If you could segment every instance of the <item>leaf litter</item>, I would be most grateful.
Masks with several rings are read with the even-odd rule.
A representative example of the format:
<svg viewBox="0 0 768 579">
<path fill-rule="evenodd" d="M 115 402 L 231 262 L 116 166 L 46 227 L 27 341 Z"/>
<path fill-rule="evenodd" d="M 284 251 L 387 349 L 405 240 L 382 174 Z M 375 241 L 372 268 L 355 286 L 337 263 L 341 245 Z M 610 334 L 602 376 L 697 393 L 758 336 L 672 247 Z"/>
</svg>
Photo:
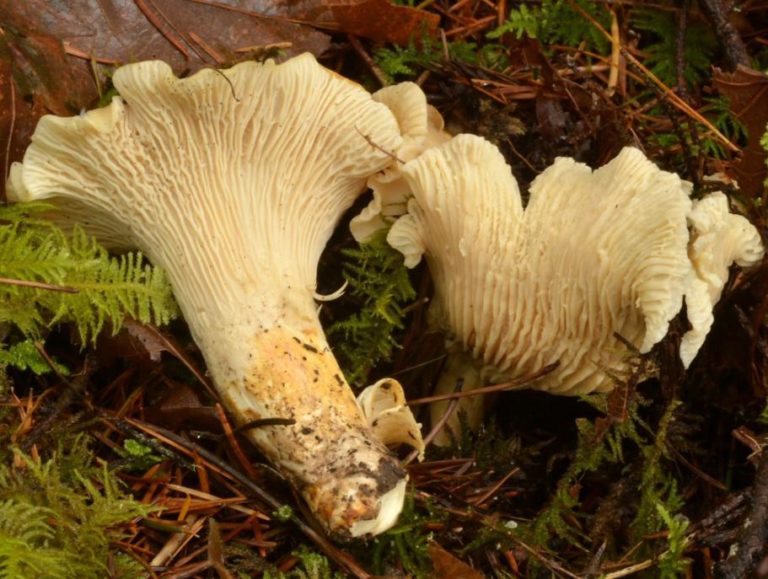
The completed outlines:
<svg viewBox="0 0 768 579">
<path fill-rule="evenodd" d="M 16 440 L 31 439 L 32 453 L 45 453 L 60 429 L 77 427 L 93 433 L 99 460 L 114 464 L 138 501 L 163 508 L 129 526 L 116 548 L 136 559 L 151 576 L 316 576 L 403 576 L 624 577 L 643 573 L 740 576 L 765 566 L 765 514 L 757 504 L 768 488 L 764 421 L 766 367 L 766 266 L 735 275 L 719 307 L 711 338 L 687 376 L 675 364 L 675 335 L 637 364 L 637 371 L 607 397 L 584 400 L 555 398 L 532 392 L 497 393 L 486 429 L 449 450 L 432 449 L 427 463 L 409 465 L 414 490 L 400 526 L 368 545 L 336 546 L 312 529 L 284 481 L 238 436 L 206 387 L 199 355 L 182 327 L 165 331 L 131 322 L 120 336 L 141 362 L 125 365 L 108 339 L 91 356 L 95 366 L 82 363 L 59 331 L 45 345 L 60 359 L 67 359 L 86 389 L 46 420 L 50 402 L 69 387 L 61 376 L 48 378 L 4 402 L 13 412 L 1 419 L 5 427 L 17 423 Z M 754 69 L 707 72 L 683 88 L 660 78 L 647 57 L 650 38 L 634 26 L 636 14 L 657 4 L 566 1 L 512 3 L 484 0 L 429 0 L 418 7 L 393 5 L 383 0 L 267 2 L 260 0 L 84 0 L 80 2 L 0 0 L 0 130 L 5 174 L 11 161 L 20 160 L 38 118 L 47 113 L 70 115 L 93 106 L 105 92 L 114 65 L 151 58 L 166 60 L 178 75 L 247 58 L 313 52 L 328 65 L 369 86 L 406 78 L 419 81 L 452 130 L 476 132 L 496 142 L 524 184 L 561 154 L 597 165 L 612 157 L 626 142 L 642 146 L 659 164 L 703 187 L 713 172 L 735 179 L 742 188 L 733 198 L 758 224 L 765 226 L 765 150 L 758 144 L 767 123 L 768 76 Z M 429 331 L 423 305 L 431 289 L 423 271 L 412 279 L 421 292 L 397 341 L 406 345 L 371 375 L 398 375 L 413 399 L 429 396 L 442 359 L 442 339 Z M 738 29 L 754 59 L 764 62 L 767 23 L 758 3 L 746 2 Z M 685 3 L 662 2 L 660 12 L 678 38 L 688 38 L 685 27 L 708 18 Z M 545 26 L 565 14 L 586 40 L 573 43 L 566 31 Z M 338 261 L 350 238 L 343 231 L 323 262 Z M 356 306 L 345 299 L 328 306 L 328 316 L 342 317 Z M 727 97 L 720 120 L 707 113 L 718 96 Z M 685 52 L 672 50 L 672 68 L 685 69 Z M 734 121 L 745 126 L 746 140 L 733 131 Z M 660 379 L 648 379 L 648 367 L 658 368 Z M 650 504 L 647 521 L 636 518 Z M 724 47 L 729 41 L 709 30 Z"/>
</svg>

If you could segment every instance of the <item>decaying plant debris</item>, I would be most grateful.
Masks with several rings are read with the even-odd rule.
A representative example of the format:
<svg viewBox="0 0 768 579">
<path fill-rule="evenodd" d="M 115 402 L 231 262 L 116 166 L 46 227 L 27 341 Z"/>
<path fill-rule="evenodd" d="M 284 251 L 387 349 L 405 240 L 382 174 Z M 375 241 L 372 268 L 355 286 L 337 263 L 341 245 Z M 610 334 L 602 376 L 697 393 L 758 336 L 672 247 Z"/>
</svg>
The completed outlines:
<svg viewBox="0 0 768 579">
<path fill-rule="evenodd" d="M 60 567 L 62 576 L 266 577 L 395 576 L 498 577 L 763 576 L 766 572 L 768 459 L 762 451 L 766 432 L 766 324 L 768 270 L 763 263 L 747 274 L 735 270 L 715 313 L 715 324 L 695 363 L 684 373 L 677 352 L 684 321 L 647 356 L 633 355 L 630 375 L 619 377 L 611 394 L 575 399 L 491 387 L 489 420 L 480 434 L 463 436 L 451 449 L 428 449 L 425 463 L 407 463 L 412 484 L 399 526 L 372 542 L 336 546 L 310 525 L 284 483 L 249 446 L 212 397 L 201 361 L 183 324 L 151 325 L 173 314 L 162 282 L 132 258 L 129 273 L 100 253 L 55 253 L 56 236 L 35 215 L 0 214 L 0 362 L 6 367 L 0 414 L 0 567 L 12 563 L 27 577 Z M 314 51 L 324 64 L 375 90 L 394 80 L 416 80 L 447 121 L 448 131 L 477 133 L 499 146 L 523 188 L 558 156 L 570 156 L 596 167 L 627 145 L 638 146 L 661 167 L 693 183 L 695 196 L 718 189 L 765 234 L 765 161 L 768 88 L 768 2 L 713 0 L 611 2 L 579 0 L 436 2 L 415 9 L 365 2 L 421 40 L 398 46 L 387 27 L 356 26 L 366 12 L 330 7 L 288 16 L 313 30 Z M 201 0 L 208 17 L 197 28 L 173 17 L 180 0 L 111 1 L 91 10 L 98 37 L 67 28 L 86 21 L 82 9 L 34 24 L 34 1 L 23 11 L 1 1 L 0 130 L 5 167 L 20 157 L 34 123 L 41 113 L 74 114 L 108 90 L 110 64 L 131 59 L 129 47 L 153 38 L 179 61 L 177 72 L 275 54 L 275 26 L 261 39 L 221 25 L 215 15 L 230 11 Z M 430 332 L 425 308 L 432 291 L 425 269 L 408 274 L 380 238 L 360 248 L 341 226 L 321 260 L 318 292 L 330 293 L 349 280 L 346 296 L 323 306 L 321 317 L 347 374 L 358 388 L 389 375 L 403 382 L 414 409 L 421 413 L 444 363 L 443 336 Z M 77 269 L 84 254 L 122 283 L 119 294 Z M 126 313 L 136 317 L 117 335 L 102 330 L 95 345 L 81 348 L 111 315 L 113 323 Z M 78 287 L 94 293 L 105 307 L 90 322 L 88 304 L 71 302 Z M 101 43 L 112 19 L 134 22 L 111 42 Z M 58 531 L 65 527 L 101 540 L 76 543 Z M 79 70 L 67 80 L 57 79 L 58 70 Z M 39 559 L 25 567 L 24 556 L 34 551 Z M 422 38 L 438 18 L 439 30 Z M 53 318 L 68 323 L 46 328 Z"/>
</svg>

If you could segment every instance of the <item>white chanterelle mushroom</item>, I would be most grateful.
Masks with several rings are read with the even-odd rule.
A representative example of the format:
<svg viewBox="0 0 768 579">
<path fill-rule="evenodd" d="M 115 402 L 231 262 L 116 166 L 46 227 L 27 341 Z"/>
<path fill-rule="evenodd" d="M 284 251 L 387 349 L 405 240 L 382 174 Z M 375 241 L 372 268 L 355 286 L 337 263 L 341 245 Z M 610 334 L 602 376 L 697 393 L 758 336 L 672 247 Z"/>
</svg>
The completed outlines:
<svg viewBox="0 0 768 579">
<path fill-rule="evenodd" d="M 436 288 L 432 313 L 453 340 L 458 356 L 449 361 L 439 393 L 453 390 L 457 378 L 463 378 L 467 387 L 529 375 L 556 361 L 559 367 L 530 386 L 558 394 L 579 394 L 612 389 L 615 376 L 626 374 L 629 351 L 617 334 L 645 353 L 665 336 L 670 322 L 686 303 L 691 330 L 682 337 L 681 359 L 688 367 L 713 323 L 712 313 L 733 262 L 746 266 L 756 263 L 764 252 L 757 230 L 745 218 L 731 214 L 722 193 L 691 204 L 688 185 L 675 175 L 660 170 L 637 149 L 625 148 L 615 159 L 595 171 L 571 159 L 560 158 L 531 184 L 529 205 L 524 209 L 515 179 L 497 147 L 478 137 L 461 134 L 445 144 L 430 149 L 400 168 L 412 194 L 407 213 L 392 226 L 387 240 L 404 254 L 406 265 L 413 267 L 425 255 Z M 477 404 L 467 403 L 470 422 L 478 416 Z M 448 423 L 455 431 L 458 420 Z"/>
<path fill-rule="evenodd" d="M 295 420 L 295 424 L 248 429 L 247 436 L 289 478 L 327 529 L 343 537 L 380 534 L 395 522 L 403 504 L 407 475 L 372 430 L 330 351 L 318 319 L 315 292 L 317 260 L 340 217 L 366 185 L 366 179 L 392 162 L 390 153 L 402 145 L 400 129 L 392 112 L 358 85 L 326 70 L 309 53 L 280 64 L 247 62 L 224 71 L 203 70 L 186 79 L 178 79 L 164 62 L 143 62 L 119 68 L 112 79 L 120 94 L 106 107 L 73 118 L 43 117 L 22 163 L 13 167 L 7 190 L 15 201 L 47 199 L 56 203 L 59 219 L 78 222 L 113 246 L 139 248 L 168 272 L 178 301 L 223 400 L 240 424 L 273 417 Z M 386 415 L 397 414 L 415 432 L 403 409 Z M 387 405 L 378 405 L 377 417 Z"/>
</svg>

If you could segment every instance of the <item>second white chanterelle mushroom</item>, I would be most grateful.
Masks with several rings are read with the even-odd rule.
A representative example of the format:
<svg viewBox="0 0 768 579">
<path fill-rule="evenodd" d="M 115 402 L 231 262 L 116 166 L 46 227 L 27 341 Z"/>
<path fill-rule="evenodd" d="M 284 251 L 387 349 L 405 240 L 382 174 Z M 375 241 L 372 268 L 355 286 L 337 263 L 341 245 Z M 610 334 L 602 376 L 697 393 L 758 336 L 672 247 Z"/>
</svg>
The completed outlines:
<svg viewBox="0 0 768 579">
<path fill-rule="evenodd" d="M 206 70 L 179 80 L 163 62 L 143 62 L 119 68 L 112 79 L 120 95 L 108 106 L 71 118 L 47 116 L 40 121 L 23 161 L 12 168 L 8 189 L 12 201 L 49 200 L 55 203 L 60 220 L 76 221 L 113 247 L 138 247 L 168 272 L 178 302 L 224 402 L 240 425 L 269 418 L 291 419 L 295 423 L 248 428 L 248 436 L 298 489 L 321 524 L 340 537 L 375 535 L 394 525 L 403 503 L 407 475 L 379 438 L 394 437 L 398 443 L 406 429 L 418 448 L 420 435 L 395 380 L 380 383 L 360 408 L 326 342 L 317 314 L 315 287 L 318 258 L 340 217 L 364 188 L 366 179 L 391 163 L 390 153 L 402 145 L 401 131 L 391 111 L 359 86 L 327 70 L 306 54 L 281 64 L 247 62 L 224 71 Z"/>
<path fill-rule="evenodd" d="M 516 181 L 497 147 L 478 137 L 461 135 L 426 151 L 400 168 L 410 191 L 407 213 L 395 222 L 388 235 L 388 242 L 404 254 L 406 265 L 413 267 L 425 255 L 436 290 L 431 313 L 452 339 L 454 354 L 438 387 L 438 394 L 453 390 L 458 377 L 469 386 L 527 376 L 557 361 L 558 367 L 529 386 L 550 392 L 571 395 L 611 390 L 617 377 L 626 376 L 630 353 L 617 334 L 641 352 L 647 352 L 666 335 L 670 322 L 685 305 L 691 328 L 682 338 L 681 357 L 686 368 L 691 363 L 713 322 L 712 310 L 727 280 L 729 265 L 751 266 L 763 256 L 763 246 L 756 230 L 745 218 L 730 213 L 725 196 L 719 193 L 692 204 L 688 185 L 676 175 L 660 170 L 636 148 L 627 148 L 597 171 L 567 158 L 560 158 L 531 184 L 529 205 L 524 209 Z M 464 406 L 470 422 L 477 421 L 478 405 L 471 402 Z M 447 423 L 455 431 L 458 420 Z"/>
</svg>

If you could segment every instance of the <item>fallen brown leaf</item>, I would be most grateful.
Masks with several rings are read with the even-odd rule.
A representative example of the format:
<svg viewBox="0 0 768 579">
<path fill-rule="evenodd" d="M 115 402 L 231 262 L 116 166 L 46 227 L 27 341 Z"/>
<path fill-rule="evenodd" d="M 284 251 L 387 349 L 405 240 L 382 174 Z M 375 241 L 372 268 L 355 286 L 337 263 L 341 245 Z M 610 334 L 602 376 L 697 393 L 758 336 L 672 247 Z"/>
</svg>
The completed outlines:
<svg viewBox="0 0 768 579">
<path fill-rule="evenodd" d="M 187 353 L 176 343 L 174 339 L 164 333 L 156 327 L 148 324 L 143 324 L 127 318 L 123 323 L 127 331 L 144 347 L 152 361 L 159 361 L 161 353 L 167 352 L 184 364 L 187 368 L 207 390 L 211 395 L 213 399 L 218 399 L 213 387 L 197 368 L 195 364 Z"/>
<path fill-rule="evenodd" d="M 214 406 L 204 406 L 195 390 L 187 384 L 169 379 L 165 377 L 158 388 L 159 392 L 153 392 L 153 396 L 159 395 L 158 400 L 146 404 L 144 408 L 144 417 L 150 422 L 161 425 L 175 431 L 182 428 L 215 433 L 221 432 L 221 425 Z"/>
<path fill-rule="evenodd" d="M 96 94 L 95 86 L 86 69 L 70 74 L 61 74 L 66 68 L 65 55 L 60 43 L 51 37 L 35 33 L 23 34 L 16 30 L 8 29 L 0 21 L 0 149 L 2 173 L 0 177 L 0 201 L 11 162 L 21 159 L 40 116 L 49 112 L 65 115 L 77 112 L 77 103 L 90 101 Z M 3 6 L 0 0 L 0 14 Z"/>
<path fill-rule="evenodd" d="M 326 5 L 331 8 L 333 17 L 338 27 L 342 32 L 370 39 L 379 42 L 392 43 L 404 46 L 408 45 L 410 41 L 418 42 L 424 34 L 433 35 L 439 24 L 440 15 L 411 7 L 394 5 L 388 0 L 366 0 L 351 2 L 347 2 L 335 0 L 326 0 Z"/>
<path fill-rule="evenodd" d="M 432 560 L 433 566 L 433 577 L 438 578 L 467 579 L 483 579 L 483 574 L 474 569 L 451 554 L 435 542 L 431 542 L 428 548 L 428 552 Z"/>
<path fill-rule="evenodd" d="M 68 3 L 52 3 L 47 0 L 0 0 L 0 13 L 4 14 L 2 24 L 7 24 L 24 33 L 36 33 L 57 39 L 64 45 L 69 53 L 77 53 L 99 61 L 125 63 L 149 59 L 160 59 L 169 63 L 177 73 L 196 70 L 216 63 L 214 58 L 193 37 L 199 37 L 230 61 L 236 60 L 235 50 L 244 46 L 254 46 L 289 41 L 293 44 L 288 53 L 311 52 L 319 54 L 327 48 L 329 41 L 325 34 L 290 20 L 293 14 L 287 3 L 264 0 L 248 3 L 248 10 L 227 9 L 241 4 L 178 0 L 86 0 Z"/>
<path fill-rule="evenodd" d="M 765 132 L 768 121 L 768 75 L 740 65 L 735 72 L 725 72 L 715 68 L 713 81 L 718 91 L 729 99 L 732 113 L 744 124 L 748 133 L 748 145 L 743 149 L 741 159 L 733 164 L 733 171 L 741 190 L 752 199 L 762 197 L 764 181 L 767 175 L 766 166 L 766 153 L 760 145 L 760 139 Z"/>
</svg>

